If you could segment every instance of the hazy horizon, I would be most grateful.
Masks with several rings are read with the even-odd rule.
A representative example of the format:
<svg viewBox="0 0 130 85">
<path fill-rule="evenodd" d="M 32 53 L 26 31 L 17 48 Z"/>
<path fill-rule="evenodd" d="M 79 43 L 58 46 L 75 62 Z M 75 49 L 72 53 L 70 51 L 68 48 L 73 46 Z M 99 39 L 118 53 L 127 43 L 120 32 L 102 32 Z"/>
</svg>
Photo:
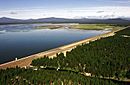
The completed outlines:
<svg viewBox="0 0 130 85">
<path fill-rule="evenodd" d="M 124 17 L 122 18 L 130 17 L 130 0 L 76 0 L 78 1 L 74 0 L 0 0 L 0 17 L 6 17 L 18 19 L 30 19 L 45 18 L 49 17 L 66 18 L 97 18 L 101 19 L 108 18 L 119 18 Z"/>
</svg>

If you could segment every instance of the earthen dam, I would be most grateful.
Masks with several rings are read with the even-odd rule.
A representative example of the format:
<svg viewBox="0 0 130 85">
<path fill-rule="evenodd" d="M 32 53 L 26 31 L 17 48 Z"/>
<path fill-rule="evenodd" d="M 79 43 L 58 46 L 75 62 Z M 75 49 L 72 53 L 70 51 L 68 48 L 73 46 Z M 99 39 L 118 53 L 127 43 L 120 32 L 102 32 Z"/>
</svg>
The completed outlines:
<svg viewBox="0 0 130 85">
<path fill-rule="evenodd" d="M 75 48 L 76 48 L 76 46 L 84 44 L 88 44 L 88 43 L 102 38 L 112 36 L 116 33 L 114 32 L 120 31 L 118 30 L 120 29 L 116 30 L 102 34 L 97 36 L 88 38 L 74 43 L 67 45 L 66 45 L 56 48 L 43 52 L 32 55 L 19 59 L 17 59 L 13 61 L 5 63 L 0 65 L 0 69 L 13 68 L 17 67 L 15 66 L 22 67 L 29 67 L 33 59 L 35 59 L 47 56 L 47 57 L 51 58 L 56 57 L 56 54 L 63 53 L 64 53 L 65 56 L 66 54 L 66 52 L 70 51 Z"/>
</svg>

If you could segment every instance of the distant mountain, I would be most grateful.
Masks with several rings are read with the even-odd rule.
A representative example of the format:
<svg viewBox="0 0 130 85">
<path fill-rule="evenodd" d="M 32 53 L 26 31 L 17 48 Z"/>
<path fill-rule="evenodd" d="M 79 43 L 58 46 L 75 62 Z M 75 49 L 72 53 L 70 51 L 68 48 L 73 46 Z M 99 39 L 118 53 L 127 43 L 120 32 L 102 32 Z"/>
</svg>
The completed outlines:
<svg viewBox="0 0 130 85">
<path fill-rule="evenodd" d="M 19 22 L 23 22 L 23 20 L 18 19 L 14 19 L 5 17 L 1 17 L 3 18 L 0 18 L 0 23 L 14 23 Z"/>
<path fill-rule="evenodd" d="M 130 20 L 130 18 L 122 18 L 125 20 Z"/>
<path fill-rule="evenodd" d="M 106 23 L 111 24 L 126 24 L 130 23 L 130 20 L 128 19 L 117 18 L 109 19 L 91 19 L 85 18 L 77 19 L 73 19 L 59 18 L 52 17 L 48 18 L 33 19 L 22 20 L 20 19 L 15 19 L 3 17 L 1 18 L 0 19 L 0 24 L 5 24 L 20 23 L 104 23 L 108 24 Z"/>
</svg>

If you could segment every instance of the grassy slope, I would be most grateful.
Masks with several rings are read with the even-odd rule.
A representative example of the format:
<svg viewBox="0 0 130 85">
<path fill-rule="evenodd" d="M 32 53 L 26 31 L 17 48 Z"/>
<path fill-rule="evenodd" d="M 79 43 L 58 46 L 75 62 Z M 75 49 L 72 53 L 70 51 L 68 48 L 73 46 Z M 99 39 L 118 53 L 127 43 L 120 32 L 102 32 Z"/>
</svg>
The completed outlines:
<svg viewBox="0 0 130 85">
<path fill-rule="evenodd" d="M 72 25 L 71 28 L 81 29 L 88 30 L 98 30 L 111 29 L 120 28 L 120 26 L 116 26 L 107 24 L 80 24 L 78 25 Z"/>
</svg>

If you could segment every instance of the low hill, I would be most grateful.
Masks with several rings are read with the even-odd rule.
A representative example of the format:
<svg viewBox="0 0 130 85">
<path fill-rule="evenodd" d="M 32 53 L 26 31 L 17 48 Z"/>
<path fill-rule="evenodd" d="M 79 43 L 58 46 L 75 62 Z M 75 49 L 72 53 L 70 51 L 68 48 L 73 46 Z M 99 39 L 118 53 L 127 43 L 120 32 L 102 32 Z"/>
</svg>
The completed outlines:
<svg viewBox="0 0 130 85">
<path fill-rule="evenodd" d="M 46 18 L 32 19 L 20 20 L 22 19 L 16 19 L 4 17 L 0 18 L 0 24 L 12 24 L 23 23 L 27 24 L 25 23 L 80 23 L 95 24 L 95 23 L 98 24 L 96 23 L 103 24 L 129 24 L 130 22 L 130 20 L 128 19 L 117 18 L 109 19 L 91 19 L 85 18 L 77 19 L 73 19 L 61 18 L 49 17 L 51 18 Z"/>
</svg>

